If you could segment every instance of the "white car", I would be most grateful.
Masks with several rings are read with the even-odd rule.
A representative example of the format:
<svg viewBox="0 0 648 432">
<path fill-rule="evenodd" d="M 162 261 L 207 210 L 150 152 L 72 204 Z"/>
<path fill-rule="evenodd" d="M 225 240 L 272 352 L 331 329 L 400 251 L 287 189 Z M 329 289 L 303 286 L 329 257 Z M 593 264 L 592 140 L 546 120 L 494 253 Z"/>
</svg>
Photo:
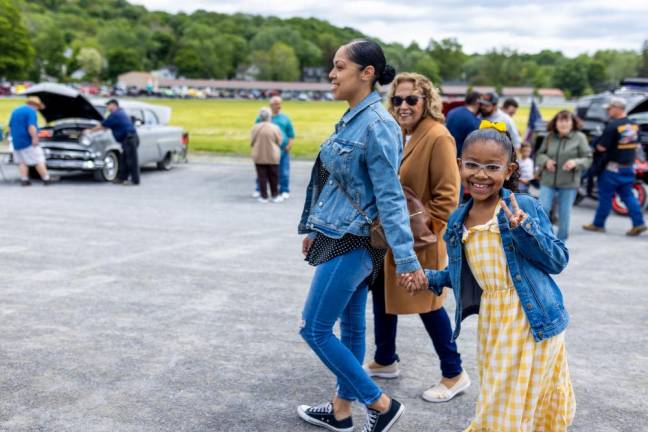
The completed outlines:
<svg viewBox="0 0 648 432">
<path fill-rule="evenodd" d="M 121 145 L 115 141 L 109 130 L 84 135 L 83 131 L 99 124 L 107 113 L 105 105 L 106 99 L 88 99 L 72 88 L 60 84 L 44 83 L 31 87 L 22 94 L 38 96 L 46 107 L 39 111 L 48 124 L 39 130 L 40 143 L 45 153 L 47 167 L 54 170 L 81 171 L 92 171 L 97 180 L 111 181 L 116 178 L 119 167 Z M 169 170 L 176 158 L 186 159 L 188 143 L 188 133 L 179 127 L 168 125 L 171 114 L 171 108 L 136 101 L 122 100 L 119 104 L 133 119 L 140 142 L 138 149 L 139 166 L 156 164 L 159 169 Z"/>
</svg>

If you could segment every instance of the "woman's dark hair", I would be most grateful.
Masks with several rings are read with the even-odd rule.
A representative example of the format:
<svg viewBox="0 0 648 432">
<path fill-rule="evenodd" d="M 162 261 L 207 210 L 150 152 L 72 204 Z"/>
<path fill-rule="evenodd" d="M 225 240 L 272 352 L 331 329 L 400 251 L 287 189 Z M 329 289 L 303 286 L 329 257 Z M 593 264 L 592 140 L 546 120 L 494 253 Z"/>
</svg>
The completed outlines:
<svg viewBox="0 0 648 432">
<path fill-rule="evenodd" d="M 505 150 L 508 155 L 509 163 L 514 163 L 515 167 L 509 179 L 504 182 L 504 187 L 514 192 L 518 192 L 518 186 L 520 175 L 519 170 L 519 166 L 517 162 L 517 156 L 508 132 L 501 132 L 492 128 L 485 128 L 473 131 L 467 136 L 462 147 L 462 151 L 479 141 L 486 141 L 491 140 L 497 143 Z"/>
<path fill-rule="evenodd" d="M 582 125 L 582 121 L 573 113 L 567 110 L 563 110 L 559 112 L 551 119 L 547 125 L 547 131 L 555 133 L 553 134 L 558 134 L 557 125 L 558 120 L 562 119 L 571 118 L 572 120 L 572 130 L 577 131 L 581 129 Z"/>
<path fill-rule="evenodd" d="M 373 66 L 375 71 L 374 81 L 372 82 L 372 86 L 377 83 L 384 85 L 391 83 L 396 75 L 396 71 L 392 66 L 387 64 L 384 53 L 380 45 L 375 42 L 366 40 L 354 40 L 346 45 L 346 52 L 350 60 L 359 65 L 363 69 L 369 66 Z"/>
</svg>

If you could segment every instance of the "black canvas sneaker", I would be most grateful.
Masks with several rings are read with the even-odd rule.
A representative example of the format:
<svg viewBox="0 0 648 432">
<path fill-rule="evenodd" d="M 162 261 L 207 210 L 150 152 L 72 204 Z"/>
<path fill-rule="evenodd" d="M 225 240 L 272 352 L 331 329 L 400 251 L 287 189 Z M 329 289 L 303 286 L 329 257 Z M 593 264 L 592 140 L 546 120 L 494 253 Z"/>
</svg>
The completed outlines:
<svg viewBox="0 0 648 432">
<path fill-rule="evenodd" d="M 353 431 L 353 424 L 351 416 L 341 420 L 336 420 L 333 411 L 333 405 L 329 402 L 324 404 L 316 406 L 300 405 L 297 409 L 298 415 L 305 421 L 311 424 L 325 428 L 333 431 L 342 432 L 349 432 Z"/>
<path fill-rule="evenodd" d="M 362 432 L 385 432 L 390 430 L 399 419 L 406 408 L 395 399 L 391 399 L 389 410 L 383 414 L 377 411 L 367 407 L 367 419 Z"/>
</svg>

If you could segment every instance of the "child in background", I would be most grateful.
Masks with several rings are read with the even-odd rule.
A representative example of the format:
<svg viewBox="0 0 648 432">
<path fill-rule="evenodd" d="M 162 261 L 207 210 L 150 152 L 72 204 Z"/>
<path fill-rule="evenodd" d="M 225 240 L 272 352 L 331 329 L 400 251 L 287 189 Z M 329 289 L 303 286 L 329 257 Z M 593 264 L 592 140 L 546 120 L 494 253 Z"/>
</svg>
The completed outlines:
<svg viewBox="0 0 648 432">
<path fill-rule="evenodd" d="M 519 192 L 528 193 L 529 191 L 530 183 L 535 177 L 534 161 L 531 157 L 531 146 L 527 143 L 523 143 L 520 150 L 520 158 L 517 162 L 519 167 L 520 176 L 518 188 Z"/>
<path fill-rule="evenodd" d="M 473 197 L 450 216 L 445 236 L 450 264 L 444 271 L 426 270 L 430 289 L 440 296 L 444 287 L 452 287 L 456 298 L 457 316 L 453 340 L 458 336 L 462 318 L 478 312 L 478 364 L 480 391 L 474 419 L 465 432 L 489 431 L 506 432 L 565 432 L 575 416 L 575 401 L 567 362 L 564 332 L 569 321 L 559 287 L 549 275 L 560 273 L 568 263 L 568 252 L 564 243 L 555 237 L 550 223 L 539 202 L 529 195 L 514 196 L 518 175 L 515 152 L 507 134 L 493 128 L 473 131 L 465 141 L 460 162 L 460 172 L 463 184 Z M 408 292 L 415 294 L 415 283 L 409 283 Z M 412 279 L 403 275 L 403 283 Z"/>
</svg>

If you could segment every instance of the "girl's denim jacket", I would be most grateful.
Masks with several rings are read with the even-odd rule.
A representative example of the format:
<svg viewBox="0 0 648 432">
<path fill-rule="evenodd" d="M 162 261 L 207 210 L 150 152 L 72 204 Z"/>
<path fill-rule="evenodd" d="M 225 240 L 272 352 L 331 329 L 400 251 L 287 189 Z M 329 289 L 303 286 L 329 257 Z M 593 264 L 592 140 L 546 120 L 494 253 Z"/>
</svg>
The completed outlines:
<svg viewBox="0 0 648 432">
<path fill-rule="evenodd" d="M 318 185 L 316 164 L 313 169 L 298 230 L 299 234 L 308 234 L 312 237 L 317 231 L 331 238 L 340 238 L 347 233 L 359 236 L 369 236 L 370 223 L 380 214 L 380 220 L 393 253 L 398 272 L 409 272 L 419 269 L 420 265 L 413 249 L 413 242 L 406 203 L 398 175 L 402 151 L 402 135 L 400 127 L 384 107 L 379 93 L 372 92 L 359 104 L 346 112 L 335 128 L 335 132 L 320 146 L 319 158 L 323 166 L 330 174 L 328 182 L 320 189 Z M 365 215 L 361 214 L 348 199 L 353 199 L 356 205 L 364 211 Z M 338 183 L 346 190 L 347 194 L 340 190 Z"/>
<path fill-rule="evenodd" d="M 555 237 L 550 221 L 537 200 L 529 195 L 516 194 L 519 206 L 528 216 L 523 223 L 514 229 L 510 228 L 509 222 L 502 209 L 497 214 L 498 223 L 509 271 L 522 307 L 530 325 L 533 336 L 537 342 L 552 337 L 564 331 L 570 319 L 565 309 L 561 291 L 549 274 L 559 274 L 568 264 L 568 251 L 564 243 Z M 456 303 L 454 340 L 458 337 L 462 319 L 472 314 L 478 313 L 482 290 L 476 281 L 467 263 L 462 243 L 464 221 L 472 204 L 472 199 L 459 207 L 450 217 L 447 230 L 444 236 L 447 246 L 449 261 L 448 267 L 443 271 L 426 270 L 430 289 L 440 296 L 443 287 L 451 287 L 455 293 Z M 510 190 L 502 189 L 501 196 L 510 208 Z"/>
</svg>

